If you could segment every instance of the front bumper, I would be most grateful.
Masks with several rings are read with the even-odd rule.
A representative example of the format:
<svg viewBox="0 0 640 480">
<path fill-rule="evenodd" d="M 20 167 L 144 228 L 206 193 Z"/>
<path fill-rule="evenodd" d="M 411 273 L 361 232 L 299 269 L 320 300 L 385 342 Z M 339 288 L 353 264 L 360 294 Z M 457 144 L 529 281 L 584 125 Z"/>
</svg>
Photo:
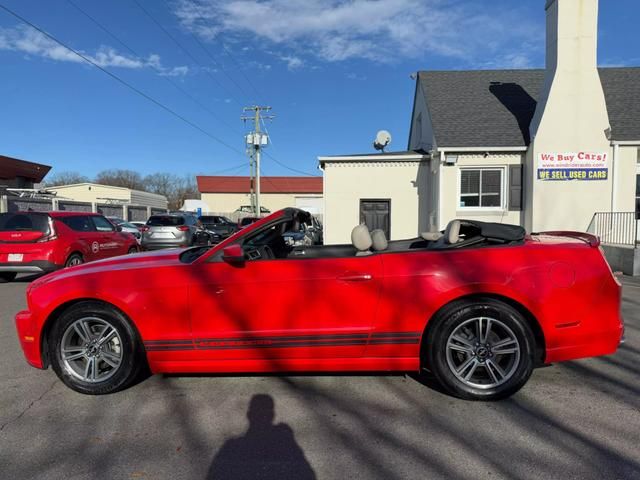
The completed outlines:
<svg viewBox="0 0 640 480">
<path fill-rule="evenodd" d="M 31 312 L 26 310 L 18 312 L 15 317 L 15 321 L 18 337 L 25 357 L 28 363 L 34 367 L 42 369 L 44 366 L 42 360 L 40 344 Z"/>
</svg>

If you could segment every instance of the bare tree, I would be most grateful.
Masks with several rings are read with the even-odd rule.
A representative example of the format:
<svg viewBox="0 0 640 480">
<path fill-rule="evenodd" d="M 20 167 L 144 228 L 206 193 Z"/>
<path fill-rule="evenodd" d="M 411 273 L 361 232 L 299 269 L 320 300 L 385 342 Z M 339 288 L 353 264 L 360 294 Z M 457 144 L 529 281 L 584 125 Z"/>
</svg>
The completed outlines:
<svg viewBox="0 0 640 480">
<path fill-rule="evenodd" d="M 178 179 L 177 183 L 178 187 L 174 198 L 170 200 L 170 205 L 172 200 L 176 206 L 175 208 L 180 208 L 184 203 L 185 199 L 200 199 L 200 193 L 198 190 L 196 181 L 195 176 L 191 175 L 186 176 Z"/>
<path fill-rule="evenodd" d="M 95 179 L 95 183 L 128 188 L 138 190 L 145 190 L 142 176 L 138 172 L 124 169 L 111 169 L 109 170 L 105 170 L 98 173 Z"/>
<path fill-rule="evenodd" d="M 89 178 L 83 175 L 78 172 L 72 171 L 62 171 L 54 174 L 48 177 L 43 183 L 43 187 L 50 187 L 62 185 L 68 185 L 73 184 L 90 182 Z"/>
</svg>

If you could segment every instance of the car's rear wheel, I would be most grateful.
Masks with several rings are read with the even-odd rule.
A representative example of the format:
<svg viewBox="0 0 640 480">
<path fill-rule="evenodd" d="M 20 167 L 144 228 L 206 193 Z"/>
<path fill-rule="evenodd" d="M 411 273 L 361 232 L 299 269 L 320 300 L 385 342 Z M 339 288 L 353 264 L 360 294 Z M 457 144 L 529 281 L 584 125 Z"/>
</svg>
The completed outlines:
<svg viewBox="0 0 640 480">
<path fill-rule="evenodd" d="M 58 318 L 51 331 L 49 339 L 49 351 L 53 369 L 61 380 L 70 388 L 81 393 L 94 395 L 112 393 L 127 387 L 134 381 L 144 365 L 144 355 L 136 332 L 124 315 L 114 308 L 104 304 L 95 302 L 82 302 L 71 307 Z"/>
<path fill-rule="evenodd" d="M 79 265 L 85 262 L 81 254 L 77 253 L 72 253 L 67 259 L 65 263 L 65 267 L 71 267 Z"/>
<path fill-rule="evenodd" d="M 130 247 L 128 251 L 128 254 L 134 254 L 139 252 L 137 251 L 139 251 L 137 247 L 133 246 L 134 247 Z"/>
<path fill-rule="evenodd" d="M 0 272 L 0 283 L 7 283 L 12 281 L 16 278 L 17 274 L 16 272 Z"/>
<path fill-rule="evenodd" d="M 472 400 L 496 400 L 508 397 L 518 391 L 528 380 L 532 372 L 534 363 L 535 341 L 529 325 L 521 313 L 506 303 L 490 298 L 480 298 L 457 302 L 441 311 L 433 320 L 424 350 L 425 366 L 432 371 L 436 378 L 448 392 L 457 397 Z"/>
</svg>

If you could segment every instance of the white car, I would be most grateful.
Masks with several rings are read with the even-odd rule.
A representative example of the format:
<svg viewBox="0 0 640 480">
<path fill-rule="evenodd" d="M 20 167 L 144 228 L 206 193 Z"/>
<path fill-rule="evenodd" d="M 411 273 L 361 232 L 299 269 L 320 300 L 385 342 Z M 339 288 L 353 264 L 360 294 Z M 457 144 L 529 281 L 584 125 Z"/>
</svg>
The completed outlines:
<svg viewBox="0 0 640 480">
<path fill-rule="evenodd" d="M 134 225 L 122 219 L 117 217 L 110 216 L 106 218 L 108 218 L 113 224 L 122 228 L 122 231 L 130 233 L 135 237 L 138 244 L 142 243 L 141 242 L 141 234 L 138 228 Z"/>
</svg>

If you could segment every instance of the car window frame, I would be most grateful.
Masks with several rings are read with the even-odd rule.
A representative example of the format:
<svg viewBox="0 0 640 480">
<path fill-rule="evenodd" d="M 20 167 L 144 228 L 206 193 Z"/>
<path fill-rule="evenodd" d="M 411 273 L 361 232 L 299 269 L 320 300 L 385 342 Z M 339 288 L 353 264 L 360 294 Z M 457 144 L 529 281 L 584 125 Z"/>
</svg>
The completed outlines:
<svg viewBox="0 0 640 480">
<path fill-rule="evenodd" d="M 96 232 L 101 233 L 113 233 L 117 231 L 117 227 L 110 221 L 105 217 L 102 215 L 92 215 L 90 216 L 89 216 L 94 226 Z M 106 230 L 100 229 L 96 223 L 96 218 L 100 218 L 110 225 L 110 230 Z"/>
</svg>

